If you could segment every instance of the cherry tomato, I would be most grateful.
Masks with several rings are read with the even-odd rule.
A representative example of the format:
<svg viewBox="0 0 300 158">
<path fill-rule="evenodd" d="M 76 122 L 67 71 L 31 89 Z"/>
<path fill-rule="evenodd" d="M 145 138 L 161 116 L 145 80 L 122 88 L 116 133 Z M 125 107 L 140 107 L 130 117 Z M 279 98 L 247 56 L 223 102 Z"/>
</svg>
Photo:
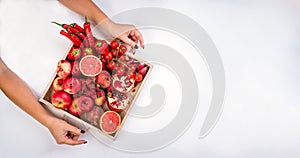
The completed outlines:
<svg viewBox="0 0 300 158">
<path fill-rule="evenodd" d="M 112 62 L 108 62 L 107 67 L 108 68 L 111 70 L 113 70 L 115 68 L 116 64 L 114 61 L 110 61 Z"/>
<path fill-rule="evenodd" d="M 136 75 L 135 76 L 135 72 L 131 71 L 128 75 L 127 77 L 130 79 L 135 79 Z"/>
<path fill-rule="evenodd" d="M 123 45 L 122 44 L 119 48 L 119 53 L 122 55 L 126 53 L 127 49 L 127 47 Z"/>
<path fill-rule="evenodd" d="M 104 59 L 108 61 L 112 60 L 113 56 L 114 55 L 110 52 L 108 52 L 104 55 Z"/>
<path fill-rule="evenodd" d="M 112 49 L 116 49 L 119 45 L 118 41 L 116 40 L 112 40 L 110 44 L 110 45 Z"/>
<path fill-rule="evenodd" d="M 142 74 L 138 73 L 137 75 L 136 73 L 135 80 L 135 81 L 140 82 L 144 79 L 143 78 Z"/>
<path fill-rule="evenodd" d="M 111 51 L 114 57 L 116 57 L 118 54 L 118 49 L 112 49 Z"/>
</svg>

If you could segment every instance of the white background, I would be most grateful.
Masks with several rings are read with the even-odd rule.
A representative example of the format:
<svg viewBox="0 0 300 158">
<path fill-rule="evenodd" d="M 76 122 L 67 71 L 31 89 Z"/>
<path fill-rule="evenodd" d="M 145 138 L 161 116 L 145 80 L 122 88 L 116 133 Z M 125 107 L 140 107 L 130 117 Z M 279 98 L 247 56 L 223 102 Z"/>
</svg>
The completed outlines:
<svg viewBox="0 0 300 158">
<path fill-rule="evenodd" d="M 208 33 L 216 45 L 222 58 L 226 75 L 226 98 L 222 115 L 213 131 L 204 139 L 198 139 L 201 126 L 206 113 L 211 91 L 209 76 L 201 59 L 193 58 L 184 51 L 185 45 L 180 48 L 176 48 L 176 38 L 168 38 L 168 33 L 142 30 L 146 43 L 159 42 L 172 46 L 186 57 L 201 73 L 197 74 L 200 90 L 201 103 L 196 116 L 189 129 L 174 143 L 158 151 L 136 154 L 117 151 L 106 146 L 101 143 L 88 133 L 81 137 L 88 140 L 87 144 L 75 147 L 63 145 L 57 145 L 48 130 L 14 105 L 1 92 L 0 97 L 0 157 L 6 158 L 17 157 L 45 158 L 54 157 L 164 157 L 205 157 L 209 158 L 220 157 L 261 157 L 265 158 L 286 157 L 292 158 L 300 156 L 300 123 L 300 99 L 299 94 L 300 84 L 299 43 L 300 19 L 298 4 L 295 0 L 192 0 L 181 1 L 161 0 L 129 0 L 119 1 L 115 0 L 105 1 L 99 0 L 95 2 L 110 16 L 131 9 L 150 6 L 168 8 L 179 12 L 198 22 Z M 69 45 L 69 41 L 59 35 L 59 28 L 50 23 L 52 20 L 69 23 L 73 22 L 84 23 L 82 18 L 55 1 L 42 1 L 0 0 L 0 34 L 1 56 L 8 66 L 27 82 L 38 97 L 42 94 L 54 71 L 58 60 L 62 58 Z M 179 92 L 177 83 L 165 81 L 173 74 L 162 73 L 158 70 L 167 71 L 163 68 L 157 68 L 149 80 L 148 84 L 159 82 L 166 83 L 165 88 L 167 92 L 173 88 L 174 92 L 166 93 L 170 96 Z M 142 123 L 130 117 L 123 130 L 143 132 L 143 128 L 137 128 L 133 126 L 134 122 Z M 144 120 L 150 126 L 146 131 L 159 129 L 162 125 L 156 125 L 152 122 L 159 121 L 159 117 L 152 121 Z M 143 91 L 137 103 L 143 103 L 148 101 L 148 91 Z M 178 107 L 174 106 L 174 111 L 162 110 L 164 118 L 171 118 Z M 171 108 L 175 100 L 169 99 L 165 108 Z M 191 49 L 191 54 L 196 53 Z M 162 41 L 165 37 L 166 41 Z"/>
</svg>

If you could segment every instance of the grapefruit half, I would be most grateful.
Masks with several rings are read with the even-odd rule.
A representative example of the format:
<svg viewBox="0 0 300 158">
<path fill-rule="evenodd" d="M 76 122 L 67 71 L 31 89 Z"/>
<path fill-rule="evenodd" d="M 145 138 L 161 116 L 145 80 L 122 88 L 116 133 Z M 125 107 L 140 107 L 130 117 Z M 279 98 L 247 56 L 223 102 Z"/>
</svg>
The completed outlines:
<svg viewBox="0 0 300 158">
<path fill-rule="evenodd" d="M 108 134 L 112 134 L 116 132 L 119 129 L 121 121 L 121 117 L 120 116 L 117 112 L 113 111 L 105 111 L 107 112 L 103 113 L 100 119 L 100 127 L 102 131 Z"/>
<path fill-rule="evenodd" d="M 86 76 L 95 76 L 99 74 L 102 70 L 102 64 L 100 60 L 96 56 L 92 55 L 88 55 L 84 57 L 80 60 L 79 67 L 79 68 L 82 74 Z"/>
</svg>

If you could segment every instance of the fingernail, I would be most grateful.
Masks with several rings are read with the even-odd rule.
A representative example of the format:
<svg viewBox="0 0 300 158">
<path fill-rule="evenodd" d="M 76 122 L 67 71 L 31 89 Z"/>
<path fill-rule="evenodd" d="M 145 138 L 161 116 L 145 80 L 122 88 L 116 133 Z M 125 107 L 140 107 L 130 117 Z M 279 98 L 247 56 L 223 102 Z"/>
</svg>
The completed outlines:
<svg viewBox="0 0 300 158">
<path fill-rule="evenodd" d="M 142 48 L 144 49 L 145 47 L 143 44 Z"/>
<path fill-rule="evenodd" d="M 133 47 L 136 49 L 138 49 L 138 46 L 136 45 Z"/>
<path fill-rule="evenodd" d="M 80 131 L 82 134 L 86 132 L 83 130 Z"/>
<path fill-rule="evenodd" d="M 86 144 L 88 142 L 86 141 L 83 143 Z"/>
</svg>

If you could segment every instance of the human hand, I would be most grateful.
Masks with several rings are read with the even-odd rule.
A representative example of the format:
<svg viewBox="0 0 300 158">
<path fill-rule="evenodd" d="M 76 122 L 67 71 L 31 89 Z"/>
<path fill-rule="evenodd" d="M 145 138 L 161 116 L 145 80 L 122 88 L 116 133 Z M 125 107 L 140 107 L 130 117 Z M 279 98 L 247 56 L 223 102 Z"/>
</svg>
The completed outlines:
<svg viewBox="0 0 300 158">
<path fill-rule="evenodd" d="M 55 117 L 51 124 L 48 128 L 50 132 L 58 144 L 62 144 L 75 145 L 84 144 L 88 142 L 84 140 L 78 140 L 80 135 L 86 132 L 83 130 L 81 130 L 69 124 L 63 120 L 56 118 Z"/>
<path fill-rule="evenodd" d="M 133 49 L 134 50 L 138 48 L 138 44 L 140 44 L 141 47 L 144 48 L 144 43 L 142 35 L 139 31 L 134 25 L 126 24 L 121 24 L 115 23 L 109 19 L 108 18 L 104 20 L 99 24 L 99 25 L 114 37 L 119 39 L 132 47 Z"/>
</svg>

